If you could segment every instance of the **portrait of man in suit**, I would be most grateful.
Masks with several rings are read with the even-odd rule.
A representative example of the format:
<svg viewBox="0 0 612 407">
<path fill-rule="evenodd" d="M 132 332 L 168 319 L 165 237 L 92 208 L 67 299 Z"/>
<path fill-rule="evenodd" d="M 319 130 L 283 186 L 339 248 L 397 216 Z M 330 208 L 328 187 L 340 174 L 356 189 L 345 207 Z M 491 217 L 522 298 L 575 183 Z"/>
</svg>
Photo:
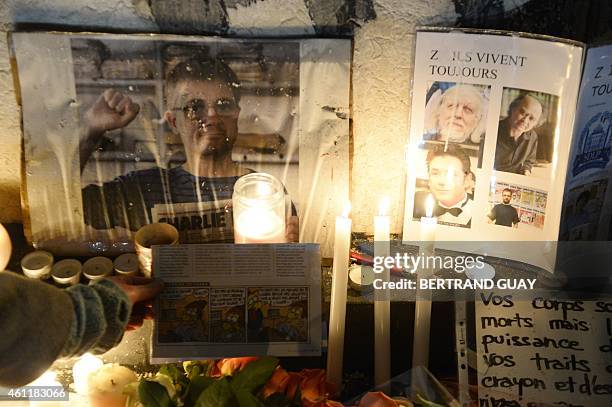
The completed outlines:
<svg viewBox="0 0 612 407">
<path fill-rule="evenodd" d="M 438 218 L 438 224 L 470 228 L 471 224 L 473 205 L 473 196 L 471 192 L 473 181 L 470 159 L 463 149 L 459 145 L 449 144 L 445 146 L 441 145 L 428 151 L 427 160 L 428 179 L 427 183 L 428 189 L 415 192 L 415 201 L 413 215 L 413 219 L 417 220 L 426 215 L 425 201 L 430 193 L 433 197 L 435 202 L 432 215 Z"/>
</svg>

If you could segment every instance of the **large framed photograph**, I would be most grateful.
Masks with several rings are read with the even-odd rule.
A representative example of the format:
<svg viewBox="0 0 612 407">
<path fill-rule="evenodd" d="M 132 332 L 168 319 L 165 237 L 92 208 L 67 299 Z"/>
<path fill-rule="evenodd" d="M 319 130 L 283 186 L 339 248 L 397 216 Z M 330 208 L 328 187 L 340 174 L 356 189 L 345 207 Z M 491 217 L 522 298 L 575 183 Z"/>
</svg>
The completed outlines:
<svg viewBox="0 0 612 407">
<path fill-rule="evenodd" d="M 330 246 L 328 234 L 317 231 L 317 225 L 331 221 L 334 210 L 348 195 L 348 122 L 336 113 L 348 110 L 350 63 L 350 41 L 335 40 L 233 40 L 210 37 L 21 33 L 13 35 L 23 103 L 26 154 L 26 212 L 29 216 L 28 233 L 35 246 L 71 252 L 122 251 L 129 247 L 133 232 L 151 222 L 168 222 L 179 230 L 182 243 L 233 242 L 232 200 L 233 186 L 241 176 L 255 172 L 269 173 L 281 182 L 286 194 L 287 216 L 299 216 L 301 240 L 322 243 L 323 253 Z M 316 166 L 321 174 L 334 173 L 333 195 L 328 177 L 300 177 L 300 173 L 311 174 Z M 312 194 L 332 196 L 333 203 L 307 200 Z M 327 111 L 314 106 L 329 106 Z"/>
</svg>

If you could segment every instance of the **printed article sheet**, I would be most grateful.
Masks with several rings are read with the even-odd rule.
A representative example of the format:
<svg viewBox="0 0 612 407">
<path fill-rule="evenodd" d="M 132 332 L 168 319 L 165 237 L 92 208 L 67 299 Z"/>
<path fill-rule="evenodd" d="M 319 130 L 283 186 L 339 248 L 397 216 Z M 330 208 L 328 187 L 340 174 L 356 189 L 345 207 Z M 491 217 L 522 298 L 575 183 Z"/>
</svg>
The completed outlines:
<svg viewBox="0 0 612 407">
<path fill-rule="evenodd" d="M 152 339 L 152 363 L 163 363 L 173 361 L 253 355 L 296 356 L 319 356 L 321 351 L 321 273 L 319 244 L 247 244 L 243 245 L 223 244 L 190 244 L 192 245 L 153 246 L 154 275 L 165 282 L 165 288 L 155 305 L 157 318 Z"/>
<path fill-rule="evenodd" d="M 403 241 L 419 240 L 422 218 L 426 216 L 426 200 L 430 194 L 435 202 L 430 216 L 437 217 L 436 241 L 456 242 L 450 249 L 461 250 L 460 242 L 475 241 L 557 241 L 565 178 L 573 131 L 573 120 L 579 84 L 583 49 L 578 43 L 495 33 L 418 30 L 417 34 L 410 136 L 407 150 L 408 170 Z M 481 253 L 522 261 L 550 270 L 554 264 L 554 245 L 548 254 L 539 250 L 501 253 L 492 251 L 484 244 Z"/>
</svg>

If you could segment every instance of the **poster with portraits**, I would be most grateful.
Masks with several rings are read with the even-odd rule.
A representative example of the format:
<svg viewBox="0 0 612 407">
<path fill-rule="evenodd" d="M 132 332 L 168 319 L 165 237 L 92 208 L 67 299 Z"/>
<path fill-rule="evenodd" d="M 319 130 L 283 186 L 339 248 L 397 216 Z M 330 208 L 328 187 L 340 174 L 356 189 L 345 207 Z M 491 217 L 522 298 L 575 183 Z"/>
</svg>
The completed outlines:
<svg viewBox="0 0 612 407">
<path fill-rule="evenodd" d="M 422 217 L 437 217 L 436 242 L 451 249 L 461 250 L 461 242 L 481 242 L 482 253 L 522 261 L 551 271 L 555 260 L 555 252 L 542 253 L 539 245 L 532 254 L 525 250 L 504 252 L 499 242 L 556 241 L 559 233 L 563 194 L 573 132 L 574 115 L 580 79 L 583 48 L 581 44 L 556 39 L 512 35 L 508 33 L 471 30 L 460 32 L 429 28 L 417 30 L 410 133 L 407 150 L 408 170 L 403 241 L 418 241 Z M 427 209 L 426 200 L 431 195 L 434 205 Z"/>
<path fill-rule="evenodd" d="M 568 170 L 560 234 L 559 239 L 566 241 L 595 240 L 612 240 L 612 191 L 607 189 L 612 172 L 610 163 L 612 142 L 612 61 L 612 45 L 589 48 L 586 53 L 580 92 L 576 114 L 571 160 Z"/>
<path fill-rule="evenodd" d="M 351 49 L 350 40 L 314 39 L 232 39 L 196 36 L 38 32 L 11 34 L 11 44 L 15 52 L 23 115 L 25 168 L 23 190 L 26 237 L 35 247 L 66 255 L 103 253 L 109 254 L 132 250 L 133 235 L 141 226 L 154 222 L 169 222 L 179 230 L 182 243 L 233 242 L 232 195 L 237 178 L 252 172 L 263 172 L 278 179 L 286 191 L 287 215 L 298 216 L 302 241 L 320 243 L 324 256 L 331 256 L 332 236 L 319 225 L 331 223 L 348 195 L 348 119 Z M 312 196 L 329 196 L 329 200 L 314 200 Z M 316 170 L 319 178 L 309 176 Z"/>
</svg>

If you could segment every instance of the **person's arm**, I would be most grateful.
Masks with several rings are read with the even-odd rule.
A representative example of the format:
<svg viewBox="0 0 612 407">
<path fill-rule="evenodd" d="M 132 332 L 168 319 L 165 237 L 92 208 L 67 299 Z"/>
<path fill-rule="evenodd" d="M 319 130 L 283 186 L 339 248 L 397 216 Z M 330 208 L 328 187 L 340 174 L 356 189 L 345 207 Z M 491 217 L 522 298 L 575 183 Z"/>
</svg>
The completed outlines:
<svg viewBox="0 0 612 407">
<path fill-rule="evenodd" d="M 518 228 L 519 222 L 520 224 L 520 219 L 518 215 L 518 213 L 515 207 L 514 216 L 514 217 L 512 221 L 512 224 L 514 228 Z"/>
<path fill-rule="evenodd" d="M 12 272 L 5 271 L 0 273 L 0 332 L 0 386 L 13 387 L 24 385 L 32 381 L 42 374 L 55 360 L 60 354 L 65 344 L 74 321 L 73 305 L 70 297 L 66 292 L 44 283 L 22 277 Z"/>
<path fill-rule="evenodd" d="M 14 387 L 27 384 L 42 374 L 57 358 L 79 355 L 88 351 L 103 352 L 118 344 L 130 319 L 133 304 L 154 297 L 161 289 L 161 283 L 145 279 L 116 278 L 103 280 L 91 286 L 79 285 L 63 290 L 42 282 L 28 279 L 11 272 L 0 272 L 0 329 L 3 333 L 0 337 L 0 386 Z"/>
<path fill-rule="evenodd" d="M 91 155 L 99 145 L 105 132 L 124 127 L 130 123 L 136 116 L 140 110 L 140 106 L 132 101 L 130 97 L 112 89 L 106 89 L 86 112 L 84 116 L 84 124 L 79 144 L 80 164 L 80 169 L 82 171 Z"/>
<path fill-rule="evenodd" d="M 489 224 L 493 223 L 496 217 L 495 212 L 495 207 L 493 207 L 487 215 L 487 221 Z"/>
</svg>

